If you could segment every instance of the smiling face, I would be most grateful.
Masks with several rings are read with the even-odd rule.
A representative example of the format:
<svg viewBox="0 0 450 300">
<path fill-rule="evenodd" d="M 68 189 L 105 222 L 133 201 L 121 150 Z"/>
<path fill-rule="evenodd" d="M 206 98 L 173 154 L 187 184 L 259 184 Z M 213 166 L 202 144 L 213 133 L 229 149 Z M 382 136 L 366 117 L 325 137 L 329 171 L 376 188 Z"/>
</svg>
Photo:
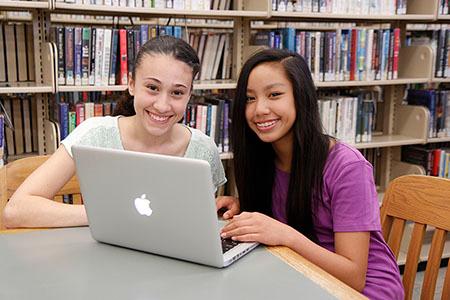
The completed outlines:
<svg viewBox="0 0 450 300">
<path fill-rule="evenodd" d="M 145 56 L 135 71 L 135 78 L 130 80 L 129 85 L 129 92 L 134 98 L 134 107 L 136 115 L 146 132 L 151 135 L 160 137 L 169 133 L 173 126 L 182 118 L 189 100 L 190 96 L 193 77 L 192 68 L 185 63 L 180 61 L 169 55 L 155 54 Z"/>
<path fill-rule="evenodd" d="M 296 118 L 296 111 L 293 92 L 293 87 L 286 74 L 283 66 L 278 62 L 269 62 L 263 63 L 255 67 L 250 73 L 247 86 L 247 101 L 245 113 L 246 119 L 249 126 L 263 142 L 272 143 L 292 142 L 292 128 Z"/>
</svg>

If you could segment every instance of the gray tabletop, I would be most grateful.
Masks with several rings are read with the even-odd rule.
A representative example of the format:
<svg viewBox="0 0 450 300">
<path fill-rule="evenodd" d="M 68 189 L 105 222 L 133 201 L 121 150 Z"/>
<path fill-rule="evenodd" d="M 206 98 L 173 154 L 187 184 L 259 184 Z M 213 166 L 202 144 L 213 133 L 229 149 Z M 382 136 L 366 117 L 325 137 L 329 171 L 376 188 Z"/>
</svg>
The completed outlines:
<svg viewBox="0 0 450 300">
<path fill-rule="evenodd" d="M 226 269 L 219 269 L 95 242 L 91 237 L 88 228 L 71 228 L 0 235 L 0 299 L 181 299 L 291 299 L 335 299 L 332 295 L 260 246 L 256 249 Z"/>
</svg>

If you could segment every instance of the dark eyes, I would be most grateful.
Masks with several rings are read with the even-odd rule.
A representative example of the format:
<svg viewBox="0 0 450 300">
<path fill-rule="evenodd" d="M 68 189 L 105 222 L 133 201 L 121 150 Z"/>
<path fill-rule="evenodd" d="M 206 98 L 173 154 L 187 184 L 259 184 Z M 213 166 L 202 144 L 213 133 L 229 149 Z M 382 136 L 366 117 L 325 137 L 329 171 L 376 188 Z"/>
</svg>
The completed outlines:
<svg viewBox="0 0 450 300">
<path fill-rule="evenodd" d="M 276 98 L 284 94 L 281 92 L 271 92 L 273 93 L 269 93 L 267 97 L 270 99 Z M 253 102 L 257 99 L 253 96 L 247 96 L 246 98 L 246 102 L 249 103 L 249 102 Z"/>
<path fill-rule="evenodd" d="M 270 97 L 277 97 L 283 94 L 278 92 L 272 92 L 274 93 L 270 93 Z"/>
<path fill-rule="evenodd" d="M 177 96 L 181 96 L 185 94 L 184 93 L 183 91 L 173 91 L 173 95 Z"/>
<path fill-rule="evenodd" d="M 171 92 L 173 96 L 182 96 L 186 93 L 183 91 L 179 90 L 175 90 Z M 159 91 L 159 87 L 155 85 L 151 85 L 147 86 L 148 89 L 153 92 L 157 92 Z"/>
<path fill-rule="evenodd" d="M 255 97 L 249 96 L 246 97 L 246 102 L 250 102 L 255 101 Z"/>
</svg>

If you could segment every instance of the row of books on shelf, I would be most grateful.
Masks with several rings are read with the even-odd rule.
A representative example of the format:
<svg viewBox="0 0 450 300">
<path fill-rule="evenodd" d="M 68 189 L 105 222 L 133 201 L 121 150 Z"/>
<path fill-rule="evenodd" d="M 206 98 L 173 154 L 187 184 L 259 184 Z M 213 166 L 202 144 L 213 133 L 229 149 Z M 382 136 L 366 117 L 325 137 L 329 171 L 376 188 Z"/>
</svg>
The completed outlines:
<svg viewBox="0 0 450 300">
<path fill-rule="evenodd" d="M 431 26 L 421 27 L 414 26 L 407 34 L 406 41 L 406 45 L 410 45 L 414 46 L 421 45 L 427 45 L 431 47 L 434 55 L 433 56 L 435 60 L 433 67 L 434 72 L 433 75 L 438 78 L 445 78 L 450 76 L 450 63 L 449 59 L 450 49 L 450 27 L 446 24 L 440 24 Z M 418 30 L 414 30 L 415 27 Z"/>
<path fill-rule="evenodd" d="M 116 29 L 97 27 L 55 27 L 54 36 L 58 51 L 58 84 L 83 86 L 92 85 L 98 86 L 119 85 L 127 85 L 128 77 L 134 66 L 134 61 L 141 46 L 152 37 L 163 35 L 171 35 L 181 39 L 186 34 L 181 26 L 140 25 L 131 29 Z M 199 76 L 200 80 L 219 79 L 227 79 L 231 77 L 232 57 L 232 42 L 230 33 L 206 31 L 200 31 L 189 32 L 189 41 L 198 54 L 203 63 Z"/>
<path fill-rule="evenodd" d="M 134 7 L 162 9 L 189 10 L 229 10 L 232 4 L 232 0 L 56 0 L 56 2 L 61 2 L 79 4 L 102 5 L 106 6 L 121 7 Z"/>
<path fill-rule="evenodd" d="M 279 30 L 263 31 L 257 32 L 253 37 L 253 44 L 285 49 L 296 52 L 304 57 L 313 76 L 316 81 L 341 81 L 356 80 L 361 81 L 398 79 L 398 68 L 400 44 L 400 29 L 377 29 L 366 27 L 368 28 L 339 29 L 334 31 L 304 31 L 293 28 L 284 28 Z"/>
<path fill-rule="evenodd" d="M 0 82 L 7 82 L 11 83 L 33 81 L 35 80 L 35 73 L 34 52 L 33 27 L 29 24 L 6 24 L 0 23 Z"/>
<path fill-rule="evenodd" d="M 427 175 L 436 176 L 446 178 L 450 178 L 450 149 L 448 143 L 444 144 L 435 144 L 412 146 L 414 145 L 403 146 L 401 152 L 401 160 L 408 163 L 419 165 L 423 167 Z"/>
<path fill-rule="evenodd" d="M 68 135 L 81 123 L 85 120 L 92 117 L 105 116 L 112 115 L 119 99 L 127 95 L 119 92 L 114 93 L 110 92 L 66 92 L 55 94 L 54 108 L 51 108 L 52 114 L 51 118 L 59 124 L 60 139 L 62 140 Z M 188 105 L 183 118 L 182 123 L 193 128 L 198 129 L 213 139 L 218 147 L 220 152 L 230 152 L 229 136 L 230 110 L 231 102 L 223 97 L 201 96 L 195 96 L 192 101 Z"/>
<path fill-rule="evenodd" d="M 359 92 L 356 96 L 339 96 L 339 95 L 324 97 L 320 97 L 319 102 L 319 111 L 324 129 L 327 134 L 345 142 L 352 144 L 364 142 L 370 142 L 372 139 L 372 134 L 375 123 L 376 105 L 376 99 L 373 92 Z"/>
<path fill-rule="evenodd" d="M 30 153 L 38 151 L 37 120 L 37 109 L 35 99 L 33 96 L 27 95 L 17 95 L 13 97 L 1 97 L 0 101 L 2 120 L 1 120 L 3 128 L 0 128 L 2 135 L 4 134 L 4 143 L 2 143 L 3 147 L 6 151 L 5 155 L 9 156 L 14 155 L 20 155 L 26 153 Z"/>
<path fill-rule="evenodd" d="M 74 92 L 68 93 L 59 93 L 55 94 L 55 100 L 52 104 L 51 113 L 52 111 L 51 119 L 55 121 L 59 124 L 59 128 L 60 140 L 62 140 L 70 134 L 75 128 L 77 126 L 85 120 L 92 117 L 112 115 L 117 102 L 123 95 L 123 93 L 101 92 Z"/>
<path fill-rule="evenodd" d="M 435 77 L 441 78 L 450 76 L 450 63 L 449 59 L 450 49 L 450 28 L 448 29 L 442 29 L 436 32 L 437 36 L 437 45 L 435 59 Z"/>
<path fill-rule="evenodd" d="M 215 97 L 202 97 L 202 99 L 197 100 L 192 103 L 188 104 L 182 123 L 191 127 L 198 129 L 212 138 L 215 142 L 220 152 L 229 152 L 230 150 L 229 134 L 230 116 L 230 108 L 231 102 L 228 100 Z"/>
<path fill-rule="evenodd" d="M 440 0 L 439 9 L 438 11 L 440 15 L 446 15 L 450 13 L 449 9 L 449 5 L 448 0 Z"/>
<path fill-rule="evenodd" d="M 429 130 L 428 136 L 429 138 L 450 136 L 450 90 L 417 89 L 408 89 L 407 94 L 406 101 L 408 105 L 418 105 L 427 107 L 430 112 L 430 117 L 428 126 Z"/>
<path fill-rule="evenodd" d="M 381 170 L 380 165 L 381 167 L 382 150 L 379 148 L 370 148 L 368 149 L 359 149 L 360 153 L 361 152 L 368 162 L 370 162 L 373 167 L 373 173 L 376 185 L 379 186 Z"/>
<path fill-rule="evenodd" d="M 406 14 L 407 8 L 407 0 L 272 0 L 272 10 L 276 11 L 299 12 L 327 13 L 328 14 L 375 15 L 401 15 Z"/>
</svg>

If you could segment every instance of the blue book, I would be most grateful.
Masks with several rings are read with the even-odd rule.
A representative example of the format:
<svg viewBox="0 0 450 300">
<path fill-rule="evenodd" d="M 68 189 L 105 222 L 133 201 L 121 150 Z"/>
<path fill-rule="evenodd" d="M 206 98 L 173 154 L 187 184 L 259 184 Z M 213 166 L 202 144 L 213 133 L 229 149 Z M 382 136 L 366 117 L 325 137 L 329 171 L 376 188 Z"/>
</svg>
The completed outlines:
<svg viewBox="0 0 450 300">
<path fill-rule="evenodd" d="M 149 25 L 147 24 L 145 24 L 140 26 L 140 41 L 141 45 L 143 45 L 147 42 L 149 38 L 148 34 L 149 30 Z"/>
<path fill-rule="evenodd" d="M 181 39 L 182 39 L 183 36 L 182 31 L 182 27 L 180 26 L 173 26 L 173 33 L 174 37 Z"/>
<path fill-rule="evenodd" d="M 381 80 L 385 80 L 387 79 L 388 69 L 388 62 L 390 42 L 390 31 L 391 30 L 387 29 L 383 31 L 383 40 L 382 47 L 381 66 L 381 71 L 382 77 L 381 75 Z"/>
<path fill-rule="evenodd" d="M 4 114 L 0 115 L 0 148 L 3 148 L 4 146 L 4 115 L 2 115 Z"/>
<path fill-rule="evenodd" d="M 74 85 L 74 28 L 72 27 L 66 27 L 64 36 L 65 36 L 65 69 L 66 77 L 65 75 L 67 85 Z"/>
<path fill-rule="evenodd" d="M 270 31 L 269 34 L 269 45 L 267 45 L 271 48 L 275 48 L 275 33 L 274 31 Z"/>
<path fill-rule="evenodd" d="M 274 38 L 274 48 L 277 49 L 282 49 L 282 45 L 281 34 L 278 32 L 276 32 Z"/>
<path fill-rule="evenodd" d="M 68 114 L 69 110 L 69 106 L 67 102 L 63 102 L 59 103 L 59 115 L 60 133 L 60 137 L 61 141 L 66 137 L 68 136 L 69 132 L 69 118 Z"/>
<path fill-rule="evenodd" d="M 346 70 L 347 72 L 344 79 L 346 80 L 350 80 L 351 66 L 351 59 L 352 57 L 351 52 L 352 46 L 351 48 L 352 43 L 352 39 L 354 39 L 353 32 L 354 31 L 350 30 L 348 31 L 347 46 L 347 61 Z"/>
<path fill-rule="evenodd" d="M 283 48 L 288 50 L 291 51 L 295 52 L 296 48 L 295 45 L 295 29 L 293 28 L 284 28 L 282 29 L 283 41 Z"/>
<path fill-rule="evenodd" d="M 169 35 L 174 36 L 173 27 L 174 26 L 165 26 L 166 34 Z"/>
<path fill-rule="evenodd" d="M 75 85 L 81 85 L 82 69 L 82 28 L 80 27 L 76 27 L 74 31 L 74 71 Z"/>
<path fill-rule="evenodd" d="M 211 104 L 207 104 L 207 110 L 206 127 L 206 135 L 210 136 L 211 132 L 212 121 L 211 118 L 212 110 L 212 106 Z M 212 138 L 214 138 L 213 136 Z"/>
</svg>

